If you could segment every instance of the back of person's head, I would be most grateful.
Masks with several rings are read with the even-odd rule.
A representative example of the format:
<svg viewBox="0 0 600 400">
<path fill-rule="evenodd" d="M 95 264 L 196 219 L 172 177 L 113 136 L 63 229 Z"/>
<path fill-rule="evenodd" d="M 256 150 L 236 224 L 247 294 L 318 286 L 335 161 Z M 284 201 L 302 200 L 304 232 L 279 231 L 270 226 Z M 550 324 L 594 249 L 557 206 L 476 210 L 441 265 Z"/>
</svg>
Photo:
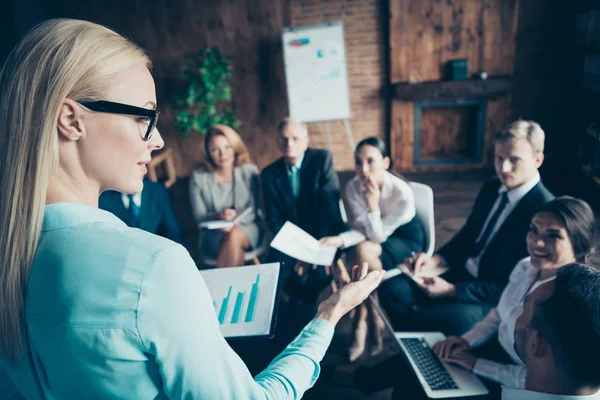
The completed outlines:
<svg viewBox="0 0 600 400">
<path fill-rule="evenodd" d="M 596 228 L 595 216 L 591 208 L 585 201 L 568 196 L 562 196 L 544 204 L 540 207 L 535 214 L 545 212 L 553 214 L 564 222 L 571 243 L 573 247 L 573 252 L 577 261 L 581 263 L 587 263 L 594 249 L 594 239 Z"/>
<path fill-rule="evenodd" d="M 524 139 L 528 141 L 532 148 L 534 153 L 543 153 L 544 149 L 545 134 L 541 127 L 537 122 L 529 120 L 516 120 L 505 127 L 495 135 L 494 140 L 495 143 L 501 143 L 513 140 Z"/>
<path fill-rule="evenodd" d="M 234 166 L 237 166 L 250 163 L 252 162 L 248 150 L 239 134 L 232 128 L 228 126 L 220 124 L 216 124 L 209 129 L 205 136 L 204 145 L 204 158 L 203 167 L 212 172 L 216 167 L 216 165 L 210 154 L 209 150 L 211 139 L 216 136 L 222 136 L 226 138 L 234 151 L 235 157 Z"/>
<path fill-rule="evenodd" d="M 562 383 L 572 387 L 600 388 L 600 369 L 597 364 L 600 359 L 600 271 L 581 264 L 573 263 L 558 270 L 554 283 L 554 290 L 548 299 L 536 303 L 532 320 L 531 327 L 541 333 L 547 340 L 551 348 L 556 366 L 567 381 Z"/>
<path fill-rule="evenodd" d="M 33 28 L 10 53 L 0 73 L 0 173 L 0 282 L 0 338 L 3 355 L 14 362 L 22 356 L 21 327 L 24 305 L 24 291 L 38 243 L 49 181 L 58 161 L 59 135 L 57 127 L 57 115 L 64 100 L 102 100 L 114 77 L 121 72 L 143 66 L 151 67 L 149 59 L 138 46 L 104 26 L 80 20 L 56 19 L 47 21 Z"/>
</svg>

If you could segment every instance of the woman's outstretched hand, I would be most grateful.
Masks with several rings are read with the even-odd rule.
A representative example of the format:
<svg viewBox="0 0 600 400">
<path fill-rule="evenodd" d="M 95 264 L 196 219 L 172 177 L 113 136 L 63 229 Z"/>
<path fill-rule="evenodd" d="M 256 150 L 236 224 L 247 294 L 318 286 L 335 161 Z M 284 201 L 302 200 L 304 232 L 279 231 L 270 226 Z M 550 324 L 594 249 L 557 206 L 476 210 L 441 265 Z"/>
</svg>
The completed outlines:
<svg viewBox="0 0 600 400">
<path fill-rule="evenodd" d="M 347 313 L 363 302 L 380 283 L 384 275 L 384 271 L 380 270 L 368 272 L 368 264 L 364 263 L 360 266 L 354 266 L 352 270 L 352 282 L 342 282 L 343 286 L 320 304 L 318 308 L 317 318 L 325 319 L 336 325 L 339 320 Z"/>
</svg>

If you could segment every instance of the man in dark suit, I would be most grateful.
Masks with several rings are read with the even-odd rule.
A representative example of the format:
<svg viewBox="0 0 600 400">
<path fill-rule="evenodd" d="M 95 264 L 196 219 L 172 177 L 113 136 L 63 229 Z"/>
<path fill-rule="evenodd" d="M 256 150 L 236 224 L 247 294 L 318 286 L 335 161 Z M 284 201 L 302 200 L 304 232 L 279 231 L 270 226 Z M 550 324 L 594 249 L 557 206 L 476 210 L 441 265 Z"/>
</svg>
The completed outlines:
<svg viewBox="0 0 600 400">
<path fill-rule="evenodd" d="M 461 230 L 431 258 L 423 253 L 405 261 L 420 273 L 438 266 L 447 266 L 450 270 L 442 276 L 424 279 L 418 287 L 402 275 L 385 281 L 379 288 L 380 298 L 395 328 L 402 329 L 412 328 L 442 330 L 447 334 L 460 335 L 485 316 L 497 303 L 512 270 L 519 260 L 527 256 L 526 237 L 532 217 L 538 207 L 554 197 L 544 186 L 540 180 L 538 169 L 543 161 L 544 133 L 539 125 L 532 121 L 519 120 L 510 124 L 495 136 L 495 167 L 497 176 L 486 182 L 477 197 L 470 215 Z M 420 305 L 418 312 L 413 312 L 414 305 Z"/>
<path fill-rule="evenodd" d="M 324 150 L 308 148 L 309 137 L 306 125 L 290 119 L 286 119 L 279 123 L 277 145 L 283 156 L 264 169 L 261 175 L 264 203 L 267 223 L 271 231 L 275 234 L 279 231 L 286 221 L 292 222 L 317 239 L 338 234 L 347 230 L 347 226 L 343 221 L 339 207 L 340 195 L 339 181 L 333 166 L 331 154 Z M 285 262 L 281 277 L 284 281 L 290 276 L 296 261 L 271 248 L 269 259 L 273 261 Z"/>
<path fill-rule="evenodd" d="M 99 199 L 99 208 L 103 209 L 112 213 L 125 222 L 128 226 L 138 228 L 154 233 L 172 240 L 183 245 L 184 241 L 179 224 L 174 214 L 171 204 L 168 192 L 163 184 L 153 182 L 148 179 L 144 179 L 144 186 L 142 192 L 134 195 L 128 195 L 113 191 L 107 191 L 102 194 Z"/>
<path fill-rule="evenodd" d="M 290 119 L 284 119 L 278 126 L 277 145 L 283 156 L 261 171 L 261 181 L 266 221 L 271 232 L 275 235 L 288 220 L 318 239 L 326 236 L 337 235 L 348 228 L 342 218 L 339 206 L 340 192 L 338 177 L 333 167 L 331 154 L 324 150 L 308 148 L 309 137 L 306 125 Z M 269 261 L 282 263 L 280 283 L 290 297 L 289 302 L 282 302 L 279 309 L 275 337 L 273 341 L 257 344 L 250 349 L 246 346 L 233 347 L 254 373 L 263 370 L 273 358 L 283 350 L 309 320 L 313 318 L 315 301 L 318 295 L 331 279 L 321 266 L 315 269 L 305 266 L 303 276 L 299 276 L 293 272 L 298 261 L 272 248 L 268 254 Z"/>
</svg>

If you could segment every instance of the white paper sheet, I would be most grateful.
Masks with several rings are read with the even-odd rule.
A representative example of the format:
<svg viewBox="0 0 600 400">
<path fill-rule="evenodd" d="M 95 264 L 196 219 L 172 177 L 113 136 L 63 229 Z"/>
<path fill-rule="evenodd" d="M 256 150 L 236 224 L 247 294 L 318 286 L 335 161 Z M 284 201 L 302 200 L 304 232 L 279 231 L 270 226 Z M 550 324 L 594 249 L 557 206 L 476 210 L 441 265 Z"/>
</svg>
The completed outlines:
<svg viewBox="0 0 600 400">
<path fill-rule="evenodd" d="M 274 313 L 279 273 L 279 262 L 266 264 L 238 267 L 213 269 L 200 271 L 213 299 L 213 303 L 222 334 L 227 338 L 235 337 L 262 336 L 271 334 L 271 329 Z"/>
<path fill-rule="evenodd" d="M 291 222 L 287 221 L 280 230 L 272 241 L 270 246 L 296 259 L 307 263 L 325 266 L 329 266 L 333 263 L 335 255 L 337 249 L 332 246 L 323 246 L 312 236 Z"/>
<path fill-rule="evenodd" d="M 248 208 L 241 212 L 237 217 L 230 221 L 218 220 L 210 221 L 206 221 L 199 224 L 199 228 L 211 230 L 228 228 L 234 226 L 246 217 L 252 210 L 252 208 Z"/>
</svg>

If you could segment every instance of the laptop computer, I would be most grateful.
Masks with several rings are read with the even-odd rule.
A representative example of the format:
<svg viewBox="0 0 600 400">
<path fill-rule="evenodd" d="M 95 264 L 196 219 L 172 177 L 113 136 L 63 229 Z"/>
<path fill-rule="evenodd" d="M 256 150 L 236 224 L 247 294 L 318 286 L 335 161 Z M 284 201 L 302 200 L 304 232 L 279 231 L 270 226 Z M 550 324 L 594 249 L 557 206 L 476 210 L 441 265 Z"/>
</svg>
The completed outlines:
<svg viewBox="0 0 600 400">
<path fill-rule="evenodd" d="M 434 354 L 431 348 L 439 341 L 445 339 L 445 335 L 440 332 L 395 332 L 394 335 L 428 397 L 434 399 L 487 395 L 489 391 L 476 375 L 460 367 L 443 362 Z"/>
</svg>

